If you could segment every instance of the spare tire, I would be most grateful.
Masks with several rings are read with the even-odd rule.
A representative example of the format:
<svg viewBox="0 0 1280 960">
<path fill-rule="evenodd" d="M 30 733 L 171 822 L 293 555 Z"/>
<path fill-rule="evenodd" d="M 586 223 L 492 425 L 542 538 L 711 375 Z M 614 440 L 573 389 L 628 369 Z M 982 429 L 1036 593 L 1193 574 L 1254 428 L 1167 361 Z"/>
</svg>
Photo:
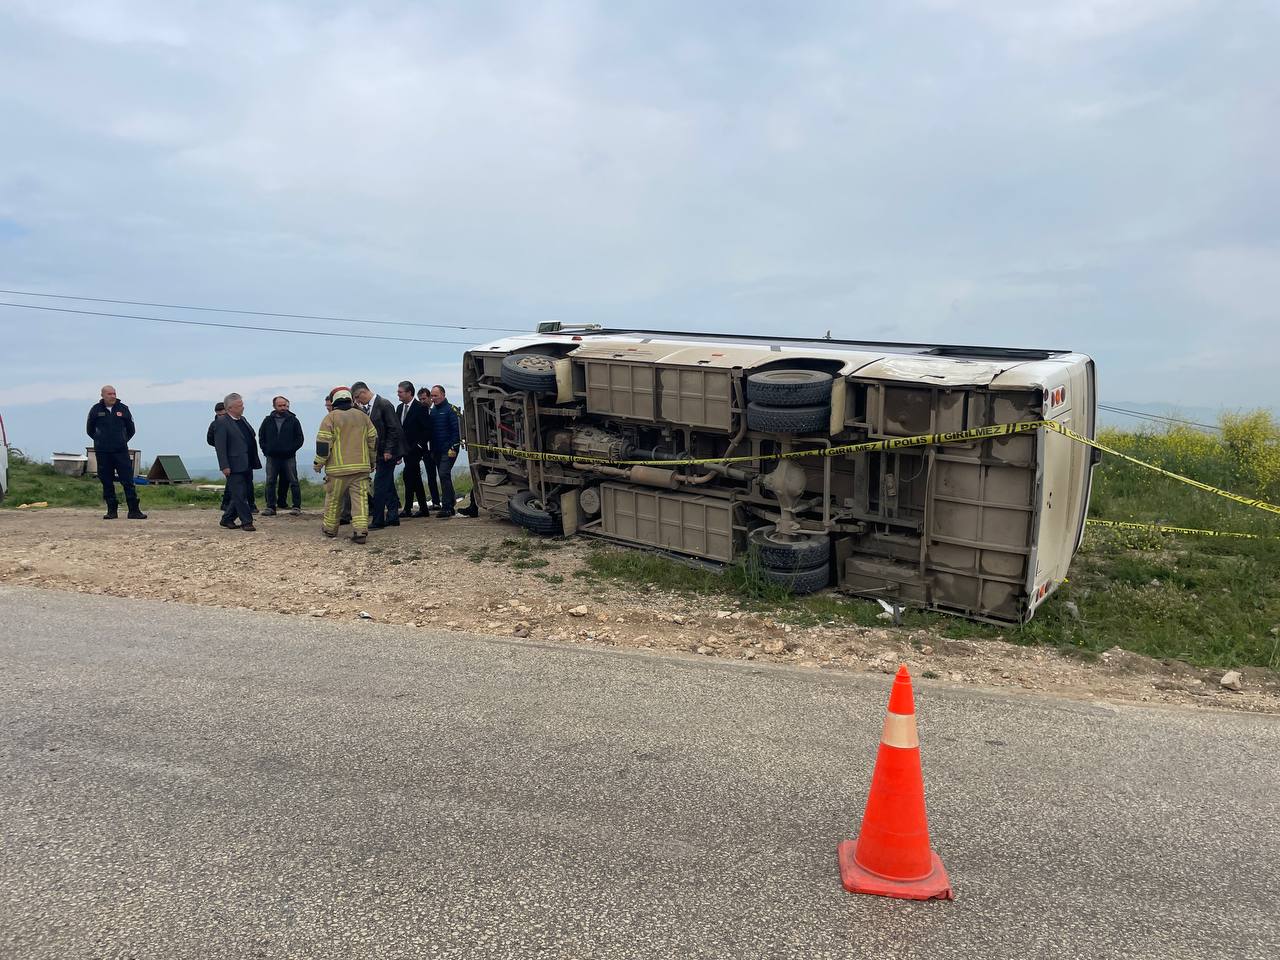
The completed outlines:
<svg viewBox="0 0 1280 960">
<path fill-rule="evenodd" d="M 830 583 L 830 570 L 826 563 L 822 565 L 790 572 L 763 568 L 761 572 L 766 579 L 783 586 L 794 594 L 809 594 L 825 588 Z"/>
<path fill-rule="evenodd" d="M 501 367 L 501 379 L 505 385 L 514 389 L 535 393 L 555 393 L 557 389 L 555 366 L 555 358 L 544 354 L 528 353 L 517 353 L 504 356 Z"/>
<path fill-rule="evenodd" d="M 771 406 L 788 407 L 823 404 L 830 401 L 833 381 L 830 374 L 820 371 L 801 369 L 773 369 L 749 374 L 747 378 L 747 396 L 749 400 Z"/>
<path fill-rule="evenodd" d="M 831 405 L 782 407 L 767 406 L 754 402 L 749 402 L 747 412 L 748 425 L 750 429 L 765 432 L 799 434 L 828 431 L 831 417 Z"/>
<path fill-rule="evenodd" d="M 790 572 L 827 563 L 830 556 L 830 538 L 824 534 L 802 534 L 794 539 L 778 535 L 774 525 L 766 525 L 751 530 L 748 535 L 748 545 L 757 551 L 762 565 L 777 571 Z"/>
<path fill-rule="evenodd" d="M 508 501 L 508 511 L 511 520 L 523 528 L 532 532 L 545 535 L 559 535 L 563 532 L 560 515 L 550 512 L 533 490 L 525 490 L 511 496 Z"/>
</svg>

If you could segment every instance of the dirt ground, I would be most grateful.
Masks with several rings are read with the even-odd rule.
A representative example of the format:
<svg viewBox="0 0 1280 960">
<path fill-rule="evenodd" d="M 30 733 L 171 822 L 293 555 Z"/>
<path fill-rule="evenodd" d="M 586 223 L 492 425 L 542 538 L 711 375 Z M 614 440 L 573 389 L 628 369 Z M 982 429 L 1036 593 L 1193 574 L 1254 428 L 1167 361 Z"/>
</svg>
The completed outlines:
<svg viewBox="0 0 1280 960">
<path fill-rule="evenodd" d="M 102 521 L 98 511 L 63 509 L 0 512 L 0 581 L 46 588 L 337 619 L 370 618 L 377 621 L 544 641 L 653 649 L 681 655 L 778 662 L 816 669 L 893 673 L 902 662 L 916 675 L 959 684 L 1042 691 L 1077 698 L 1172 703 L 1280 714 L 1280 683 L 1275 672 L 1243 668 L 1241 692 L 1223 689 L 1221 672 L 1162 662 L 1114 648 L 1092 663 L 1048 649 L 946 637 L 946 630 L 836 625 L 801 627 L 741 609 L 731 600 L 714 601 L 621 584 L 590 583 L 577 576 L 592 546 L 584 539 L 535 543 L 535 567 L 521 568 L 508 560 L 524 533 L 510 524 L 492 519 L 405 520 L 400 527 L 371 532 L 368 546 L 355 546 L 347 538 L 323 539 L 317 513 L 260 519 L 257 534 L 222 530 L 215 510 L 154 510 L 147 521 Z"/>
</svg>

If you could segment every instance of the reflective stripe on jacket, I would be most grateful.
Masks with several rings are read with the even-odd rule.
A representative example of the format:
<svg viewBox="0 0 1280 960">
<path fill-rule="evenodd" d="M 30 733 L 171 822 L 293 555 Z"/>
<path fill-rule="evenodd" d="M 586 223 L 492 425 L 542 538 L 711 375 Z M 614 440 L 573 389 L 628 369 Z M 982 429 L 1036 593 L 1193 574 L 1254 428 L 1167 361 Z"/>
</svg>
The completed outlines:
<svg viewBox="0 0 1280 960">
<path fill-rule="evenodd" d="M 345 410 L 335 409 L 326 415 L 321 424 L 317 436 L 317 455 L 314 462 L 323 466 L 327 474 L 334 476 L 345 476 L 370 473 L 375 458 L 378 436 L 370 418 L 361 410 L 353 408 Z M 319 451 L 321 444 L 328 444 L 327 456 L 321 456 Z"/>
</svg>

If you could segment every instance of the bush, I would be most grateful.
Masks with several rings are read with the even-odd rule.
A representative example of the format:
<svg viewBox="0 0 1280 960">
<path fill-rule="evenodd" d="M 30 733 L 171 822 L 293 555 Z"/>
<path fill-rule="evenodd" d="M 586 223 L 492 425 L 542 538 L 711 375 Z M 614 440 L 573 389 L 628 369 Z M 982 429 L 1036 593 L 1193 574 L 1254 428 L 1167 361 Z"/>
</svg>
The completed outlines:
<svg viewBox="0 0 1280 960">
<path fill-rule="evenodd" d="M 1260 410 L 1249 413 L 1231 413 L 1221 417 L 1222 443 L 1233 459 L 1239 480 L 1260 497 L 1271 500 L 1280 492 L 1280 426 L 1269 411 Z"/>
</svg>

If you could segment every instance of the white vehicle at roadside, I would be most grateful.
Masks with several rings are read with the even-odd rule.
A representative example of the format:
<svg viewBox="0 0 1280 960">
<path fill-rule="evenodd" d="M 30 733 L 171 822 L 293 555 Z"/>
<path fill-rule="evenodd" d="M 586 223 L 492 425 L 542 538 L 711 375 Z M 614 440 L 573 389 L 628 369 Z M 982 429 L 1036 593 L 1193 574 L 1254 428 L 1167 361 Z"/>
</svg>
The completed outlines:
<svg viewBox="0 0 1280 960">
<path fill-rule="evenodd" d="M 1043 425 L 1051 422 L 1092 437 L 1096 419 L 1095 365 L 1091 358 L 1075 351 L 645 330 L 554 324 L 475 348 L 464 354 L 465 429 L 476 505 L 538 534 L 591 536 L 720 566 L 754 560 L 758 574 L 799 594 L 831 587 L 899 606 L 914 605 L 998 623 L 1025 623 L 1066 577 L 1084 530 L 1096 452 Z"/>
</svg>

